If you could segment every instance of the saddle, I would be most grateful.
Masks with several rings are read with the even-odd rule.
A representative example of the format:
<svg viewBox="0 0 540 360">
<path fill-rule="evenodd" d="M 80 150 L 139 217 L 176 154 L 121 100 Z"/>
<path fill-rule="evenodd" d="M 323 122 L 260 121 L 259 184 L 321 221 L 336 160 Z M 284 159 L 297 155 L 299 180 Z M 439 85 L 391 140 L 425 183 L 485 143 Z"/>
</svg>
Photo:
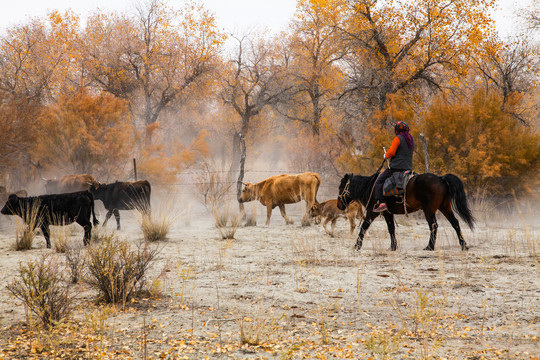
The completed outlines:
<svg viewBox="0 0 540 360">
<path fill-rule="evenodd" d="M 406 187 L 408 182 L 413 176 L 418 174 L 411 170 L 402 171 L 394 172 L 390 177 L 386 179 L 383 185 L 383 196 L 388 197 L 404 197 L 406 192 Z"/>
</svg>

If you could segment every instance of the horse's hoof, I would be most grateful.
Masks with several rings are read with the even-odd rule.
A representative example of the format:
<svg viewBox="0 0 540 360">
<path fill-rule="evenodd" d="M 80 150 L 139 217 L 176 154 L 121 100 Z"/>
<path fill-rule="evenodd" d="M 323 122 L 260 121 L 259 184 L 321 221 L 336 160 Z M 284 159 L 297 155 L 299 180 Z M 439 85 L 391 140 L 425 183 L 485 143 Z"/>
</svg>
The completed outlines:
<svg viewBox="0 0 540 360">
<path fill-rule="evenodd" d="M 429 246 L 428 246 L 424 248 L 424 250 L 429 251 L 434 251 L 434 248 Z"/>
<path fill-rule="evenodd" d="M 362 245 L 357 243 L 356 243 L 354 247 L 355 250 L 360 251 L 362 247 Z"/>
<path fill-rule="evenodd" d="M 462 251 L 468 251 L 469 249 L 469 247 L 465 245 L 464 245 L 461 247 Z"/>
</svg>

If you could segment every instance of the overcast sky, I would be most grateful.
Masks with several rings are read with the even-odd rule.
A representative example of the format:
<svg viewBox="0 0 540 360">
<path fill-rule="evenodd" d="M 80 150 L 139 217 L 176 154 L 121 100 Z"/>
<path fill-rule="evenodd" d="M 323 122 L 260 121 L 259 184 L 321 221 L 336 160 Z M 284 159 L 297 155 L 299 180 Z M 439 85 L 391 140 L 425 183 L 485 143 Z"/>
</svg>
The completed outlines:
<svg viewBox="0 0 540 360">
<path fill-rule="evenodd" d="M 266 27 L 273 31 L 282 30 L 293 16 L 297 0 L 203 0 L 205 7 L 215 12 L 218 20 L 218 25 L 232 32 L 241 33 L 247 30 L 260 29 Z M 115 10 L 121 12 L 133 12 L 137 0 L 0 0 L 0 30 L 4 30 L 9 26 L 26 22 L 29 17 L 38 16 L 44 16 L 48 10 L 64 10 L 71 9 L 78 14 L 84 17 L 98 8 L 105 10 Z M 514 14 L 517 8 L 522 8 L 536 0 L 498 0 L 500 9 L 494 16 L 500 31 L 504 36 L 517 33 Z M 180 7 L 184 0 L 169 0 L 169 4 L 174 7 Z"/>
</svg>

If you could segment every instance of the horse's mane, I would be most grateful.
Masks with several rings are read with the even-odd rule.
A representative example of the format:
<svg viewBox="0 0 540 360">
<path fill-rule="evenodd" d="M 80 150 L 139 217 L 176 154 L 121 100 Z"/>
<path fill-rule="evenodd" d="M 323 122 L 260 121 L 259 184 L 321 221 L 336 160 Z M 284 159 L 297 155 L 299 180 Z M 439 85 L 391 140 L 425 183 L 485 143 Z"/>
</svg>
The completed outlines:
<svg viewBox="0 0 540 360">
<path fill-rule="evenodd" d="M 368 205 L 367 203 L 369 199 L 375 182 L 379 174 L 379 171 L 370 176 L 354 175 L 353 174 L 350 178 L 349 190 L 351 198 L 356 200 L 360 200 L 364 206 Z"/>
</svg>

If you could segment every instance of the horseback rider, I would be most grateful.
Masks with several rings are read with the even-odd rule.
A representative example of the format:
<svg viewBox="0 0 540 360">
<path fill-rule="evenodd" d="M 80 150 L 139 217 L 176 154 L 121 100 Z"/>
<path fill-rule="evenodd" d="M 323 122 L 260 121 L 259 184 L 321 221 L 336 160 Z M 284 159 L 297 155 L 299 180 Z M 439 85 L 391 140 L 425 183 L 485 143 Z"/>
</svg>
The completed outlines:
<svg viewBox="0 0 540 360">
<path fill-rule="evenodd" d="M 395 135 L 390 148 L 384 155 L 384 159 L 390 159 L 389 167 L 379 175 L 375 183 L 375 189 L 374 190 L 377 203 L 372 211 L 377 212 L 382 212 L 387 210 L 387 206 L 384 199 L 383 192 L 383 185 L 386 179 L 390 177 L 395 172 L 408 170 L 412 170 L 412 161 L 414 145 L 414 140 L 412 136 L 409 132 L 409 127 L 404 121 L 400 121 L 394 126 Z"/>
</svg>

